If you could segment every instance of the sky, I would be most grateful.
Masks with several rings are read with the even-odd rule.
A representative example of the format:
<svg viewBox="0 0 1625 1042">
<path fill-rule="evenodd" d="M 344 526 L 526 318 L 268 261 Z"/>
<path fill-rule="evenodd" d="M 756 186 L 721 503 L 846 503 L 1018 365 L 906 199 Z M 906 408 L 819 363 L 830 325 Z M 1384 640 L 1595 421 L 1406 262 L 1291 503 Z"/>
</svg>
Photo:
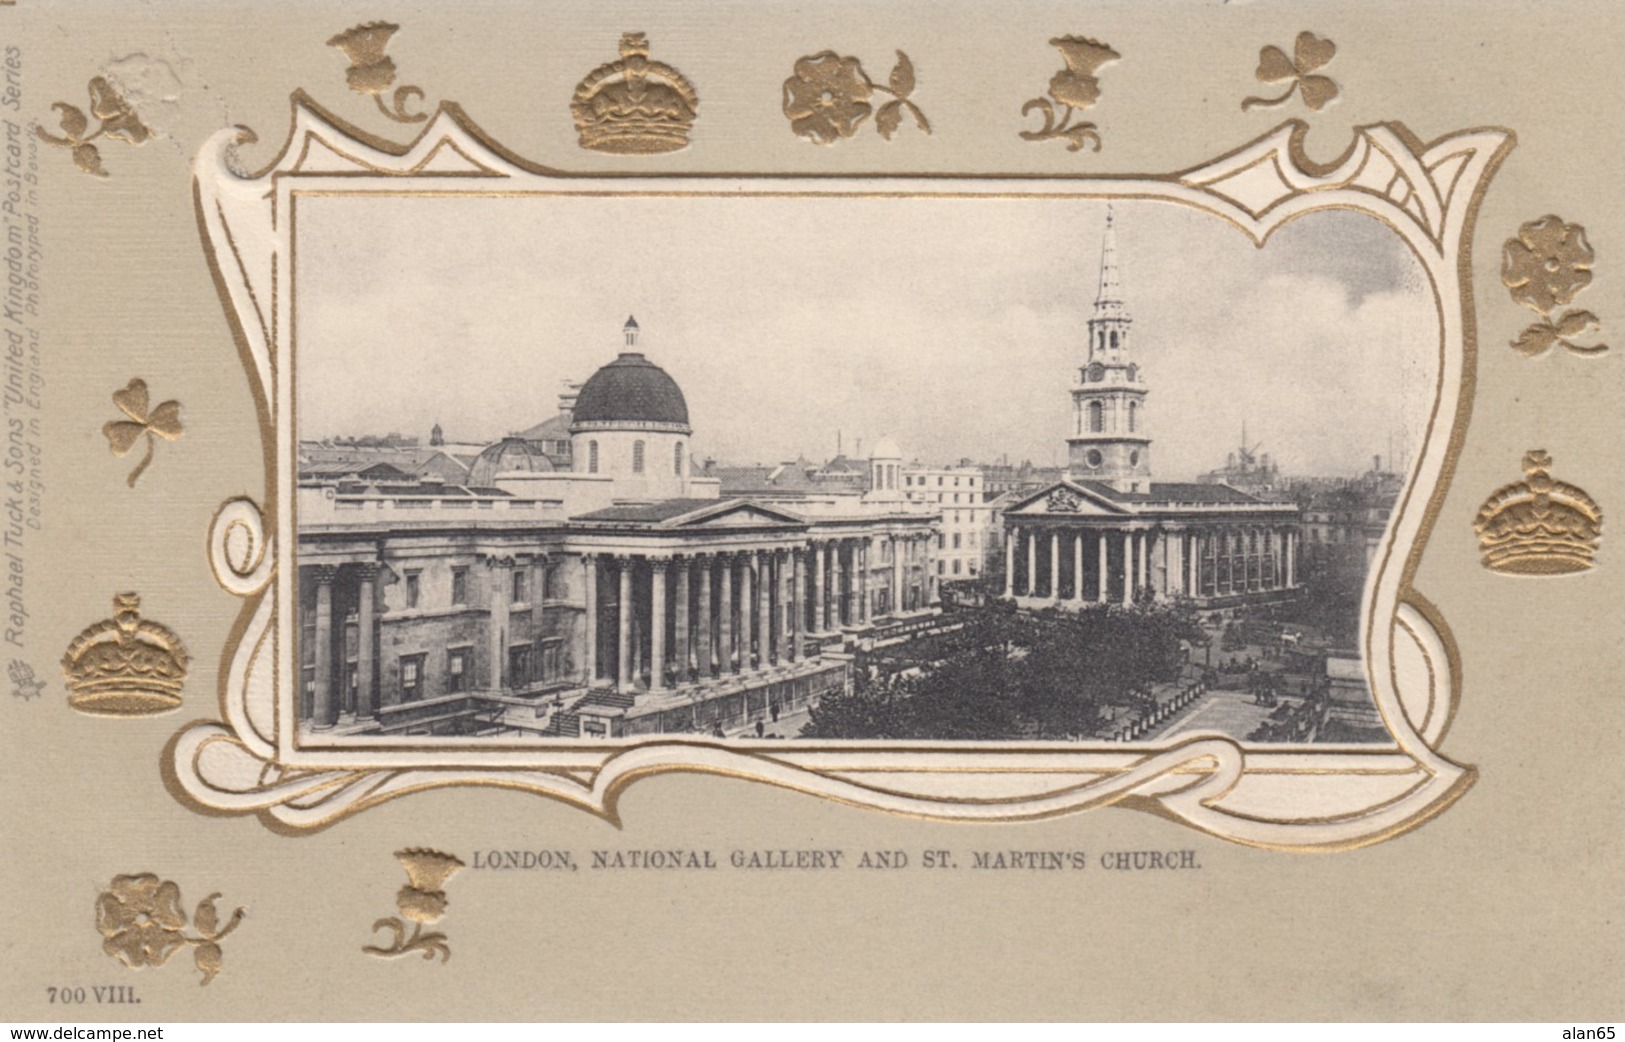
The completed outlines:
<svg viewBox="0 0 1625 1042">
<path fill-rule="evenodd" d="M 675 378 L 688 400 L 696 457 L 740 464 L 826 457 L 890 436 L 910 459 L 1065 462 L 1072 376 L 1086 359 L 1086 326 L 1096 294 L 1106 205 L 1096 200 L 974 199 L 314 197 L 298 202 L 297 282 L 298 418 L 301 439 L 398 431 L 426 438 L 437 422 L 451 441 L 489 441 L 554 416 L 563 382 L 584 379 L 618 353 L 629 313 L 641 324 L 640 349 Z M 1219 465 L 1246 433 L 1290 475 L 1354 475 L 1388 452 L 1415 457 L 1436 377 L 1439 329 L 1427 278 L 1399 238 L 1377 220 L 1346 210 L 1312 213 L 1278 230 L 1262 248 L 1227 222 L 1176 203 L 1138 200 L 1114 203 L 1122 292 L 1134 324 L 1130 344 L 1150 386 L 1146 417 L 1157 480 L 1185 480 Z"/>
</svg>

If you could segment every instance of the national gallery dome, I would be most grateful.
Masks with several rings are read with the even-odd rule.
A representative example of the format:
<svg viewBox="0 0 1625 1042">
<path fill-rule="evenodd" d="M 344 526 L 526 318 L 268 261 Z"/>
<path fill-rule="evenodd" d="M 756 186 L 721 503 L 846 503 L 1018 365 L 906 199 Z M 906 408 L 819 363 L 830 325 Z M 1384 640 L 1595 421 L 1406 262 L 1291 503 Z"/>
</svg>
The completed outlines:
<svg viewBox="0 0 1625 1042">
<path fill-rule="evenodd" d="M 571 432 L 622 428 L 651 429 L 690 433 L 688 409 L 682 391 L 669 374 L 635 350 L 638 326 L 630 317 L 625 328 L 628 349 L 595 372 L 581 387 L 574 406 L 571 422 Z"/>
</svg>

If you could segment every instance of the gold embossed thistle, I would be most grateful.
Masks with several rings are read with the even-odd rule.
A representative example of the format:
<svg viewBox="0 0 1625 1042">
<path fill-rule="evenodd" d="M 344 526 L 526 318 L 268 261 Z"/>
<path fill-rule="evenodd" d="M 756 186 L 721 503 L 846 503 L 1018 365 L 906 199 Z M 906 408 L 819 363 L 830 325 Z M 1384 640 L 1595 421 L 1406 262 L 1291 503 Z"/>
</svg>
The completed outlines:
<svg viewBox="0 0 1625 1042">
<path fill-rule="evenodd" d="M 1528 328 L 1510 345 L 1527 357 L 1539 356 L 1558 344 L 1579 355 L 1594 356 L 1608 351 L 1607 344 L 1578 345 L 1572 339 L 1587 334 L 1601 323 L 1594 313 L 1582 309 L 1556 314 L 1591 283 L 1594 253 L 1580 225 L 1566 223 L 1557 215 L 1548 215 L 1522 225 L 1517 236 L 1507 240 L 1503 247 L 1502 279 L 1515 302 L 1536 312 L 1542 319 Z"/>
<path fill-rule="evenodd" d="M 878 132 L 889 141 L 900 127 L 905 110 L 924 133 L 931 134 L 930 122 L 911 98 L 917 82 L 913 64 L 905 53 L 897 50 L 897 61 L 885 86 L 872 82 L 857 57 L 841 57 L 830 49 L 798 60 L 783 87 L 783 110 L 795 134 L 824 146 L 855 135 L 860 126 L 873 114 Z M 892 96 L 877 112 L 870 103 L 876 92 Z"/>
<path fill-rule="evenodd" d="M 133 146 L 143 144 L 152 133 L 140 120 L 132 106 L 112 87 L 107 79 L 99 76 L 90 80 L 88 86 L 91 114 L 99 123 L 94 133 L 89 131 L 89 119 L 81 108 L 65 102 L 55 102 L 51 107 L 60 114 L 59 124 L 64 136 L 55 136 L 37 124 L 34 129 L 39 138 L 50 144 L 71 150 L 74 163 L 79 170 L 97 177 L 107 177 L 100 152 L 93 142 L 100 138 L 117 140 Z"/>
<path fill-rule="evenodd" d="M 215 902 L 221 895 L 211 894 L 197 905 L 190 924 L 197 935 L 187 935 L 187 922 L 178 886 L 151 873 L 115 876 L 95 904 L 97 930 L 102 934 L 104 952 L 132 968 L 164 965 L 175 953 L 191 946 L 196 967 L 202 974 L 201 985 L 207 985 L 221 970 L 222 954 L 219 941 L 238 927 L 246 912 L 238 907 L 222 927 Z"/>
<path fill-rule="evenodd" d="M 443 961 L 449 961 L 450 952 L 446 934 L 438 932 L 424 932 L 424 925 L 437 923 L 446 913 L 448 902 L 444 889 L 446 882 L 465 865 L 460 859 L 450 854 L 423 848 L 410 848 L 395 852 L 395 856 L 406 870 L 409 882 L 397 892 L 397 905 L 402 917 L 385 917 L 374 922 L 373 930 L 390 929 L 394 936 L 388 946 L 363 946 L 364 953 L 385 958 L 402 956 L 412 952 L 420 952 L 424 959 L 432 961 L 438 953 Z M 409 937 L 406 921 L 413 923 Z"/>
<path fill-rule="evenodd" d="M 1121 55 L 1105 43 L 1078 36 L 1062 36 L 1048 42 L 1060 51 L 1066 67 L 1050 79 L 1048 97 L 1032 98 L 1021 107 L 1023 117 L 1035 111 L 1043 113 L 1044 127 L 1020 132 L 1021 139 L 1032 141 L 1063 139 L 1068 141 L 1067 150 L 1077 152 L 1090 143 L 1098 153 L 1102 144 L 1097 125 L 1091 122 L 1072 122 L 1075 114 L 1091 107 L 1099 100 L 1101 89 L 1097 73 L 1104 66 L 1119 59 Z"/>
<path fill-rule="evenodd" d="M 326 44 L 342 51 L 350 63 L 346 76 L 347 83 L 354 92 L 372 96 L 383 115 L 397 122 L 412 123 L 427 119 L 427 113 L 408 111 L 407 105 L 412 98 L 423 99 L 424 91 L 419 87 L 407 85 L 394 89 L 396 66 L 386 52 L 390 39 L 400 29 L 399 25 L 380 21 L 357 25 L 329 39 Z M 391 100 L 387 105 L 383 97 L 390 93 Z"/>
<path fill-rule="evenodd" d="M 1336 44 L 1305 30 L 1296 37 L 1293 56 L 1289 57 L 1279 47 L 1268 45 L 1261 49 L 1259 63 L 1255 71 L 1256 80 L 1265 83 L 1288 83 L 1284 94 L 1273 98 L 1249 97 L 1240 104 L 1243 112 L 1256 107 L 1274 107 L 1287 103 L 1297 92 L 1311 111 L 1318 112 L 1338 96 L 1339 88 L 1333 80 L 1319 73 L 1336 55 Z"/>
</svg>

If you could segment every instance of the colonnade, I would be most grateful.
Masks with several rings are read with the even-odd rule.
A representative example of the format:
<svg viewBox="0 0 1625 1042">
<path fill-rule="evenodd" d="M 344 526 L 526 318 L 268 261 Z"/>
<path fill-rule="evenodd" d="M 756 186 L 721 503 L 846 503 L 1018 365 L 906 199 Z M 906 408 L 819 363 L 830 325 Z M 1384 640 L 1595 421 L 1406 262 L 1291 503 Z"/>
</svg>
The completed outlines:
<svg viewBox="0 0 1625 1042">
<path fill-rule="evenodd" d="M 1295 588 L 1300 538 L 1297 526 L 1276 524 L 1219 524 L 1142 522 L 1123 525 L 1012 525 L 1007 529 L 1004 595 L 1062 602 L 1132 604 L 1147 595 L 1159 600 L 1177 596 L 1202 599 Z"/>
</svg>

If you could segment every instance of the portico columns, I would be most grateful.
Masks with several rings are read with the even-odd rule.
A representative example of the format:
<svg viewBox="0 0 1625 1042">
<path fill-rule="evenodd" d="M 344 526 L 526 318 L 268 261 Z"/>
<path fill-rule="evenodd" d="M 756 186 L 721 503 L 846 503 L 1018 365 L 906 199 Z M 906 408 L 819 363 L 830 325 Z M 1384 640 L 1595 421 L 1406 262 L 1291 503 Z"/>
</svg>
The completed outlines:
<svg viewBox="0 0 1625 1042">
<path fill-rule="evenodd" d="M 622 557 L 617 560 L 619 576 L 618 587 L 617 666 L 617 692 L 630 693 L 633 689 L 631 644 L 632 610 L 632 558 Z"/>
<path fill-rule="evenodd" d="M 732 557 L 726 555 L 721 558 L 722 566 L 719 576 L 721 585 L 720 589 L 718 662 L 720 675 L 727 675 L 733 671 L 733 628 L 732 624 L 734 575 L 735 561 Z"/>
<path fill-rule="evenodd" d="M 376 653 L 374 635 L 376 564 L 364 564 L 359 570 L 357 653 L 357 688 L 356 713 L 359 718 L 368 718 L 376 714 L 375 691 Z"/>
<path fill-rule="evenodd" d="M 805 624 L 805 593 L 806 579 L 803 552 L 791 550 L 792 572 L 792 585 L 791 592 L 792 608 L 789 627 L 790 637 L 790 657 L 793 662 L 799 660 L 805 652 L 802 646 L 802 635 Z"/>
<path fill-rule="evenodd" d="M 825 571 L 826 563 L 824 545 L 818 542 L 813 549 L 813 625 L 818 632 L 825 632 L 828 628 L 825 613 Z"/>
<path fill-rule="evenodd" d="M 1149 543 L 1151 539 L 1151 532 L 1143 531 L 1137 535 L 1138 547 L 1138 571 L 1136 582 L 1141 589 L 1151 586 Z"/>
<path fill-rule="evenodd" d="M 1036 533 L 1029 530 L 1026 534 L 1027 550 L 1027 583 L 1025 593 L 1030 598 L 1036 595 Z"/>
<path fill-rule="evenodd" d="M 332 687 L 333 653 L 332 616 L 332 584 L 337 570 L 329 566 L 319 566 L 312 571 L 316 583 L 313 721 L 315 729 L 326 729 L 334 726 L 337 720 L 337 707 Z"/>
<path fill-rule="evenodd" d="M 894 535 L 892 539 L 892 615 L 902 614 L 903 606 L 903 546 L 909 545 Z"/>
<path fill-rule="evenodd" d="M 666 633 L 666 621 L 665 614 L 667 561 L 654 559 L 651 563 L 651 615 L 650 624 L 651 640 L 650 663 L 650 692 L 658 692 L 664 688 Z"/>
<path fill-rule="evenodd" d="M 690 576 L 692 560 L 685 558 L 677 561 L 675 577 L 674 644 L 674 658 L 676 681 L 678 685 L 688 683 L 690 676 Z"/>
<path fill-rule="evenodd" d="M 1049 599 L 1054 600 L 1059 600 L 1059 561 L 1060 555 L 1058 530 L 1052 530 L 1050 541 L 1050 556 Z"/>
<path fill-rule="evenodd" d="M 749 671 L 752 667 L 753 640 L 763 640 L 758 601 L 766 586 L 765 574 L 761 570 L 761 552 L 753 551 L 744 557 L 740 575 L 739 613 L 740 617 L 739 639 L 741 672 Z"/>
<path fill-rule="evenodd" d="M 1074 556 L 1074 600 L 1081 602 L 1084 598 L 1085 580 L 1084 557 L 1084 547 L 1085 531 L 1080 529 L 1075 532 L 1073 540 Z"/>
<path fill-rule="evenodd" d="M 1297 532 L 1289 529 L 1287 533 L 1286 566 L 1287 585 L 1290 589 L 1296 586 L 1295 568 L 1297 552 L 1296 548 L 1297 540 Z"/>
<path fill-rule="evenodd" d="M 582 683 L 590 687 L 598 678 L 597 616 L 598 612 L 597 595 L 598 577 L 596 556 L 589 554 L 583 556 L 584 588 L 584 603 L 583 636 L 585 648 Z"/>
<path fill-rule="evenodd" d="M 770 577 L 767 555 L 753 552 L 751 560 L 756 574 L 756 584 L 751 595 L 742 595 L 742 626 L 747 613 L 755 613 L 755 639 L 758 651 L 757 667 L 765 669 L 769 662 L 769 643 L 771 630 L 770 615 Z M 742 665 L 748 660 L 750 641 L 749 636 L 742 636 Z M 747 575 L 751 569 L 747 567 Z"/>
<path fill-rule="evenodd" d="M 1134 543 L 1134 533 L 1125 530 L 1123 537 L 1124 578 L 1123 601 L 1125 606 L 1132 605 L 1134 601 L 1135 565 L 1136 558 Z"/>
<path fill-rule="evenodd" d="M 705 681 L 711 677 L 715 634 L 715 606 L 712 591 L 712 581 L 715 562 L 712 557 L 706 556 L 699 559 L 699 582 L 696 627 L 696 653 L 698 678 Z"/>
<path fill-rule="evenodd" d="M 1098 594 L 1098 602 L 1102 604 L 1107 603 L 1108 597 L 1109 551 L 1107 535 L 1103 530 L 1098 537 L 1098 574 L 1097 578 Z"/>
<path fill-rule="evenodd" d="M 1200 596 L 1199 580 L 1200 536 L 1193 532 L 1187 535 L 1186 539 L 1187 543 L 1186 550 L 1188 554 L 1188 581 L 1189 585 L 1188 594 L 1193 597 Z"/>
<path fill-rule="evenodd" d="M 789 648 L 790 564 L 788 552 L 780 550 L 772 553 L 774 584 L 772 621 L 776 630 L 775 650 L 777 662 L 782 665 L 788 661 Z"/>
<path fill-rule="evenodd" d="M 1011 599 L 1014 595 L 1015 541 L 1019 530 L 1012 527 L 1006 534 L 1006 550 L 1005 557 L 1006 563 L 1004 596 Z"/>
<path fill-rule="evenodd" d="M 870 619 L 869 565 L 868 558 L 869 539 L 866 537 L 857 547 L 859 583 L 859 606 L 858 621 L 860 625 L 867 625 Z"/>
</svg>

